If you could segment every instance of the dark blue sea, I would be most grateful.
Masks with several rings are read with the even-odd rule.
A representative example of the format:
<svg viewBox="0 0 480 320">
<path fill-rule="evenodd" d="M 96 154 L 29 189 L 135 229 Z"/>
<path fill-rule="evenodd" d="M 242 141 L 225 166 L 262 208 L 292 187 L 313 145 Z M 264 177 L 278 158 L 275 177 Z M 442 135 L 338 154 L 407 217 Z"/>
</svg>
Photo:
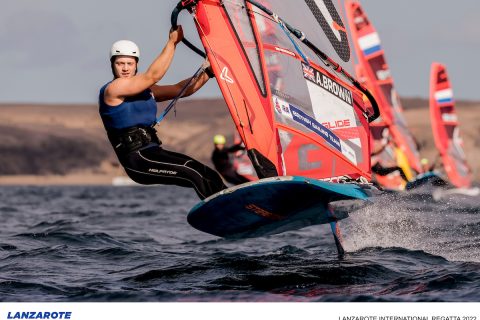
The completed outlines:
<svg viewBox="0 0 480 320">
<path fill-rule="evenodd" d="M 372 205 L 355 212 L 340 222 L 347 254 L 339 260 L 329 226 L 320 225 L 267 237 L 242 240 L 225 240 L 193 229 L 186 221 L 188 210 L 198 202 L 193 190 L 169 186 L 147 187 L 74 186 L 70 187 L 4 187 L 0 189 L 0 301 L 9 302 L 96 302 L 115 301 L 119 302 L 238 301 L 246 302 L 331 301 L 480 301 L 480 204 L 445 201 L 435 202 L 429 195 L 394 195 L 381 198 Z"/>
</svg>

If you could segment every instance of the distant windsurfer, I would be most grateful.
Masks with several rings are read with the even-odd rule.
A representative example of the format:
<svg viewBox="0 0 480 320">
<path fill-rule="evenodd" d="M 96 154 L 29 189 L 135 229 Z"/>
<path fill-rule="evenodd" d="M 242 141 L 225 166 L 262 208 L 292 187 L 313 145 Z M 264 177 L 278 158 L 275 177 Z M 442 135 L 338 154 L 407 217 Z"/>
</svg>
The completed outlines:
<svg viewBox="0 0 480 320">
<path fill-rule="evenodd" d="M 439 158 L 438 156 L 430 166 L 429 161 L 427 158 L 422 158 L 420 162 L 422 166 L 423 173 L 433 172 L 436 166 L 437 162 Z"/>
<path fill-rule="evenodd" d="M 232 184 L 236 185 L 244 183 L 250 181 L 250 180 L 236 172 L 234 167 L 230 158 L 230 154 L 234 153 L 241 150 L 245 149 L 241 143 L 233 145 L 229 147 L 226 146 L 226 138 L 222 135 L 218 134 L 214 136 L 214 149 L 212 153 L 211 159 L 214 165 L 216 170 L 221 174 L 226 181 Z"/>
<path fill-rule="evenodd" d="M 390 142 L 384 138 L 380 146 L 376 147 L 371 154 L 371 166 L 372 172 L 380 176 L 385 176 L 389 174 L 394 172 L 398 172 L 403 180 L 406 182 L 410 182 L 402 168 L 398 166 L 394 166 L 384 167 L 380 162 L 379 156 L 385 149 Z"/>
<path fill-rule="evenodd" d="M 136 182 L 142 184 L 163 184 L 194 188 L 199 197 L 203 199 L 221 190 L 226 187 L 218 173 L 189 156 L 163 149 L 153 127 L 156 122 L 157 106 L 156 102 L 166 101 L 176 97 L 188 83 L 190 78 L 173 85 L 156 85 L 162 79 L 172 62 L 176 47 L 183 37 L 182 27 L 170 31 L 169 38 L 163 50 L 144 73 L 137 73 L 138 60 L 140 55 L 138 46 L 133 42 L 126 40 L 121 40 L 114 43 L 110 53 L 110 61 L 114 79 L 110 81 L 100 89 L 99 100 L 99 111 L 109 139 L 121 163 L 129 177 Z M 212 75 L 211 69 L 205 67 L 205 71 L 192 81 L 182 96 L 189 96 L 201 88 Z"/>
</svg>

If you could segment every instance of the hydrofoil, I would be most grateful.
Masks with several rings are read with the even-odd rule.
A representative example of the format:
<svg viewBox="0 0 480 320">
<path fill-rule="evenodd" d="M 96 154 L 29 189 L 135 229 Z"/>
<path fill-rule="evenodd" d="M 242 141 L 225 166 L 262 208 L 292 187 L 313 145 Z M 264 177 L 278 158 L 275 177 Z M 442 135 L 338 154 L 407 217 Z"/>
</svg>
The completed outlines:
<svg viewBox="0 0 480 320">
<path fill-rule="evenodd" d="M 369 191 L 356 184 L 324 182 L 319 180 L 295 176 L 284 176 L 280 177 L 267 178 L 226 189 L 200 202 L 189 212 L 187 220 L 195 229 L 217 236 L 227 238 L 246 238 L 266 236 L 318 224 L 331 224 L 339 253 L 343 254 L 336 222 L 348 217 L 348 212 L 340 210 L 336 213 L 331 204 L 337 201 L 349 202 L 348 200 L 356 201 L 360 200 L 363 205 L 369 197 Z"/>
</svg>

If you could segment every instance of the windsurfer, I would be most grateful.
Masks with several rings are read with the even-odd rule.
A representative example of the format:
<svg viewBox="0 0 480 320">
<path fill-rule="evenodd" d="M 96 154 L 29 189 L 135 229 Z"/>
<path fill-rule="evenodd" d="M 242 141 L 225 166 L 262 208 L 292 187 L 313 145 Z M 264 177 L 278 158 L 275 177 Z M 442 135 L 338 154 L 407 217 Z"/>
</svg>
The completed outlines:
<svg viewBox="0 0 480 320">
<path fill-rule="evenodd" d="M 230 159 L 229 154 L 245 149 L 241 143 L 228 147 L 225 146 L 226 142 L 226 138 L 222 135 L 219 134 L 214 136 L 214 149 L 212 153 L 211 158 L 216 170 L 221 174 L 226 181 L 232 184 L 236 185 L 244 183 L 251 181 L 243 176 L 237 173 Z"/>
<path fill-rule="evenodd" d="M 381 176 L 385 176 L 389 174 L 397 171 L 405 182 L 408 182 L 409 180 L 401 167 L 397 166 L 384 167 L 380 162 L 379 156 L 385 149 L 388 145 L 390 143 L 388 139 L 381 139 L 381 145 L 376 147 L 371 154 L 371 166 L 372 172 L 376 174 Z"/>
<path fill-rule="evenodd" d="M 163 50 L 144 73 L 137 73 L 139 54 L 139 49 L 135 43 L 127 40 L 121 40 L 114 43 L 111 49 L 110 56 L 111 66 L 114 78 L 102 87 L 99 94 L 99 111 L 109 139 L 122 165 L 131 179 L 140 184 L 161 184 L 174 185 L 193 188 L 201 199 L 205 198 L 221 190 L 226 187 L 217 172 L 186 155 L 163 149 L 153 126 L 156 124 L 157 102 L 169 100 L 176 97 L 188 83 L 190 78 L 173 85 L 156 85 L 162 79 L 172 62 L 176 47 L 183 37 L 182 27 L 170 31 L 169 38 Z M 201 88 L 208 80 L 212 72 L 206 67 L 204 72 L 194 79 L 184 92 L 183 96 L 189 96 Z"/>
<path fill-rule="evenodd" d="M 434 162 L 430 165 L 429 166 L 429 161 L 427 158 L 423 158 L 422 157 L 421 162 L 423 173 L 433 172 L 436 165 L 439 157 L 437 157 Z"/>
</svg>

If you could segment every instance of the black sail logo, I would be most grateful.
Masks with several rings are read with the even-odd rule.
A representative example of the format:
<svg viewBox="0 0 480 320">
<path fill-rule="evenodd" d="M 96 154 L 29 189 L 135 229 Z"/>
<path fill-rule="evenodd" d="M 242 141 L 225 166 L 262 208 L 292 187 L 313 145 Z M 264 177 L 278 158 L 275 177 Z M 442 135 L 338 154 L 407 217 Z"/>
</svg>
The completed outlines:
<svg viewBox="0 0 480 320">
<path fill-rule="evenodd" d="M 354 6 L 353 19 L 354 17 L 355 27 L 358 32 L 366 27 L 370 26 L 370 23 L 368 19 L 364 13 L 363 12 L 360 6 L 356 6 L 355 8 Z M 352 3 L 351 5 L 353 6 L 354 4 Z"/>
<path fill-rule="evenodd" d="M 447 77 L 446 70 L 444 69 L 442 69 L 438 71 L 437 76 L 437 84 L 439 84 L 447 81 Z"/>
<path fill-rule="evenodd" d="M 315 0 L 305 0 L 306 3 L 323 30 L 336 52 L 341 59 L 345 62 L 349 62 L 351 57 L 350 48 L 348 43 L 348 39 L 345 27 L 341 18 L 335 6 L 331 0 L 323 0 L 326 8 L 329 14 L 333 20 L 340 28 L 335 30 L 340 34 L 340 39 L 338 39 L 334 31 L 322 12 L 322 11 L 318 6 Z"/>
</svg>

